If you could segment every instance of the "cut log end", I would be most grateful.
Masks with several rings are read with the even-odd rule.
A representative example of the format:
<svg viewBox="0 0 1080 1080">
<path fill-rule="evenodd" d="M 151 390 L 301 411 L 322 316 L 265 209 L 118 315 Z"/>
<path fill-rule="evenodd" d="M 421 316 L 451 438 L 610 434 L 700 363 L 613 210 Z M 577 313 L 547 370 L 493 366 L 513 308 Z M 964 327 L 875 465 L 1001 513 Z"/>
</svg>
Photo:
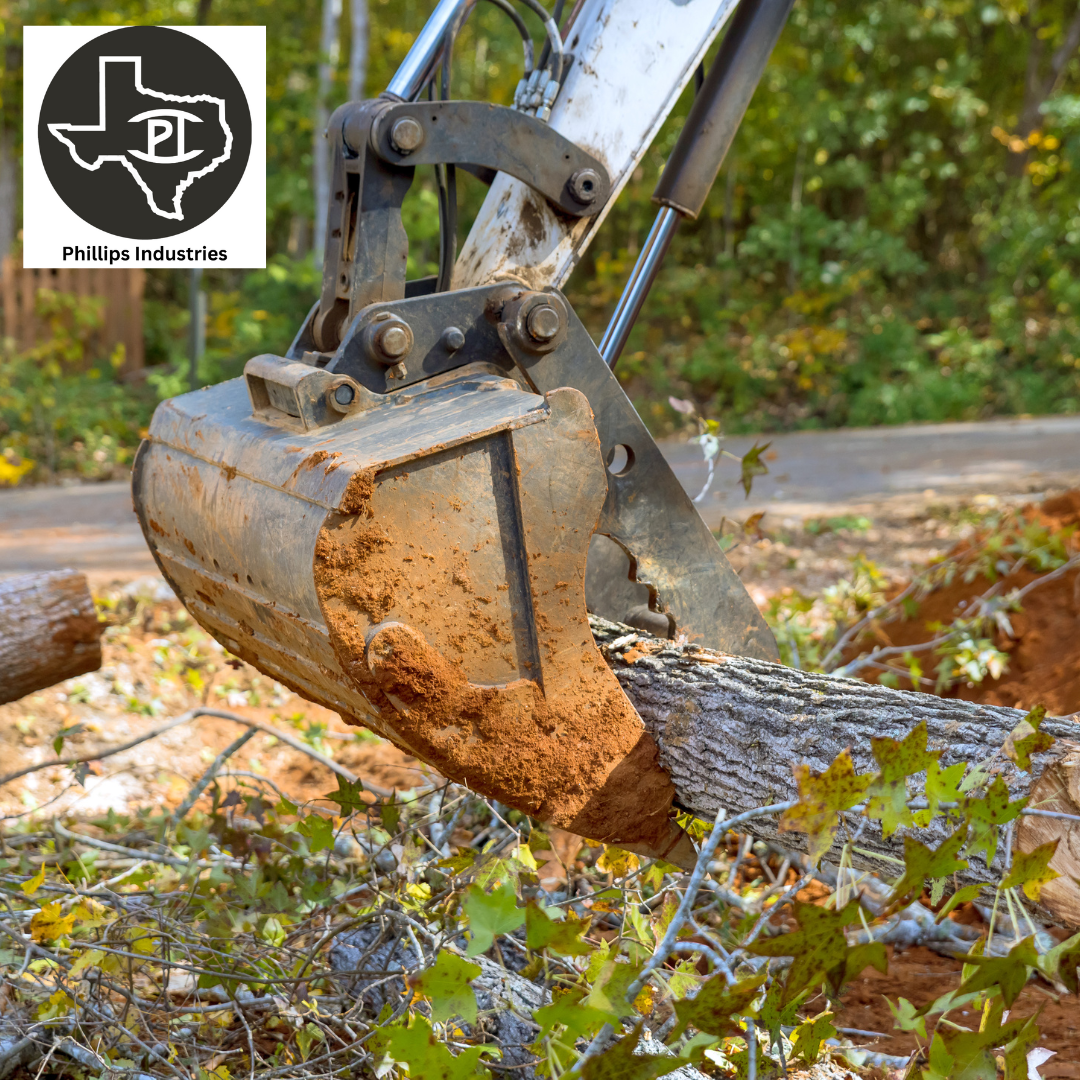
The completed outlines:
<svg viewBox="0 0 1080 1080">
<path fill-rule="evenodd" d="M 102 661 L 100 638 L 102 630 L 85 576 L 70 569 L 19 576 L 0 581 L 0 704 L 14 700 L 62 681 L 98 669 Z"/>
<path fill-rule="evenodd" d="M 1067 925 L 1080 927 L 1080 822 L 1034 816 L 1021 817 L 1016 833 L 1014 849 L 1025 853 L 1050 842 L 1058 841 L 1057 851 L 1048 865 L 1061 876 L 1042 886 L 1041 905 Z M 1029 808 L 1080 816 L 1080 743 L 1062 741 L 1059 745 L 1062 754 L 1046 767 L 1032 787 Z"/>
</svg>

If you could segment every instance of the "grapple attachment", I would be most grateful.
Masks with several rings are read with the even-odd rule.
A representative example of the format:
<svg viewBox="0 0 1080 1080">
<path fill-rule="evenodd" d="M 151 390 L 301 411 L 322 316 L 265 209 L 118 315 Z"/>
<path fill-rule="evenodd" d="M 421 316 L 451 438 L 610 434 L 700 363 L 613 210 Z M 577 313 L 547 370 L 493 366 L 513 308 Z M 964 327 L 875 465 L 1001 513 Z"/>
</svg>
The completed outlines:
<svg viewBox="0 0 1080 1080">
<path fill-rule="evenodd" d="M 134 464 L 134 501 L 147 541 L 163 572 L 194 617 L 229 650 L 306 697 L 361 723 L 474 790 L 576 833 L 688 865 L 694 848 L 670 818 L 674 791 L 653 742 L 592 641 L 586 609 L 620 620 L 638 611 L 648 628 L 733 653 L 775 658 L 771 634 L 584 328 L 560 293 L 508 284 L 407 297 L 395 246 L 405 180 L 379 120 L 423 122 L 425 110 L 369 101 L 335 115 L 338 195 L 330 218 L 351 206 L 332 234 L 323 293 L 286 357 L 256 356 L 239 378 L 161 404 Z M 597 191 L 606 189 L 604 166 L 575 149 L 548 161 L 536 187 L 555 201 L 589 162 Z M 500 167 L 500 146 L 491 143 L 478 159 Z M 453 134 L 454 112 L 444 108 L 441 131 Z M 555 134 L 544 128 L 536 138 L 560 151 Z"/>
</svg>

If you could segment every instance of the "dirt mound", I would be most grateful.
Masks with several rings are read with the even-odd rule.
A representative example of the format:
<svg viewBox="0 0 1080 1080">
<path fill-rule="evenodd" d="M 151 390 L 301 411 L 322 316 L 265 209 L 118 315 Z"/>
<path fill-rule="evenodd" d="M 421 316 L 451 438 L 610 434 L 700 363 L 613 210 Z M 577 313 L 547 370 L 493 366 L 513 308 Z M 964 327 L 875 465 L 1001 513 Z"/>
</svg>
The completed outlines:
<svg viewBox="0 0 1080 1080">
<path fill-rule="evenodd" d="M 1051 714 L 1064 715 L 1080 711 L 1080 569 L 1074 568 L 1054 577 L 1025 568 L 1003 575 L 996 591 L 999 597 L 1035 584 L 1022 598 L 1020 610 L 1006 612 L 1011 633 L 999 627 L 992 633 L 995 647 L 1008 655 L 1008 668 L 1000 678 L 954 686 L 947 694 L 967 700 L 1026 709 L 1042 703 Z M 973 600 L 986 594 L 995 582 L 980 571 L 968 582 L 962 572 L 926 596 L 906 618 L 876 627 L 872 641 L 864 641 L 858 652 L 879 645 L 911 646 L 932 640 L 939 633 L 932 628 L 974 614 Z M 1028 505 L 1020 511 L 1017 529 L 1042 528 L 1063 542 L 1070 555 L 1080 550 L 1080 490 L 1072 490 L 1037 505 Z M 980 545 L 972 544 L 960 565 L 972 568 Z M 933 662 L 923 656 L 922 662 L 928 677 Z M 877 676 L 867 671 L 865 678 L 876 681 Z"/>
</svg>

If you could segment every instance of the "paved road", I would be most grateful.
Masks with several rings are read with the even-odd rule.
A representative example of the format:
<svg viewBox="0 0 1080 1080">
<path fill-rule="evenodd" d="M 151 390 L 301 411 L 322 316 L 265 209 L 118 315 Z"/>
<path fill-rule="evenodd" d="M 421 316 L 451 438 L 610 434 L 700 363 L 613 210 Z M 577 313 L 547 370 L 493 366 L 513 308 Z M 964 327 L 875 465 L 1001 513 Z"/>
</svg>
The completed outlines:
<svg viewBox="0 0 1080 1080">
<path fill-rule="evenodd" d="M 750 500 L 743 499 L 737 462 L 722 462 L 714 486 L 700 506 L 707 522 L 715 528 L 723 516 L 741 516 L 761 508 L 777 516 L 803 516 L 834 513 L 887 502 L 988 492 L 1015 493 L 1040 490 L 1053 485 L 1080 485 L 1080 416 L 975 423 L 798 433 L 770 437 L 769 475 L 756 480 Z M 81 486 L 0 491 L 0 576 L 68 566 L 86 570 L 94 583 L 157 572 L 133 513 L 127 483 L 105 483 Z M 699 492 L 707 474 L 698 446 L 669 440 L 662 446 L 682 484 L 694 495 Z M 724 443 L 733 453 L 742 454 L 755 443 L 752 437 L 737 437 Z"/>
</svg>

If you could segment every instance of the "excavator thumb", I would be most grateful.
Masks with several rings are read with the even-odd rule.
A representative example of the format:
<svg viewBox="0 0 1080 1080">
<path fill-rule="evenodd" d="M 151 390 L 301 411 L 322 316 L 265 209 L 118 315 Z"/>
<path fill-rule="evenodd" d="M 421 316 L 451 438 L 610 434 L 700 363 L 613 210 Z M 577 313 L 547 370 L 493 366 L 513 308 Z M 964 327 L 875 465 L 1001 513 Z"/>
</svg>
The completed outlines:
<svg viewBox="0 0 1080 1080">
<path fill-rule="evenodd" d="M 672 819 L 673 788 L 647 732 L 592 640 L 586 608 L 621 619 L 638 593 L 652 628 L 731 653 L 776 658 L 772 635 L 580 321 L 561 292 L 505 281 L 442 293 L 404 280 L 406 242 L 399 212 L 416 164 L 466 164 L 511 173 L 568 216 L 595 216 L 611 192 L 605 165 L 533 115 L 470 102 L 416 103 L 386 96 L 338 109 L 329 126 L 335 161 L 323 291 L 286 356 L 259 355 L 247 363 L 243 377 L 166 401 L 158 409 L 134 463 L 133 490 L 138 517 L 160 569 L 196 620 L 234 654 L 306 697 L 372 729 L 459 783 L 560 828 L 687 866 L 694 861 L 694 847 Z"/>
</svg>

